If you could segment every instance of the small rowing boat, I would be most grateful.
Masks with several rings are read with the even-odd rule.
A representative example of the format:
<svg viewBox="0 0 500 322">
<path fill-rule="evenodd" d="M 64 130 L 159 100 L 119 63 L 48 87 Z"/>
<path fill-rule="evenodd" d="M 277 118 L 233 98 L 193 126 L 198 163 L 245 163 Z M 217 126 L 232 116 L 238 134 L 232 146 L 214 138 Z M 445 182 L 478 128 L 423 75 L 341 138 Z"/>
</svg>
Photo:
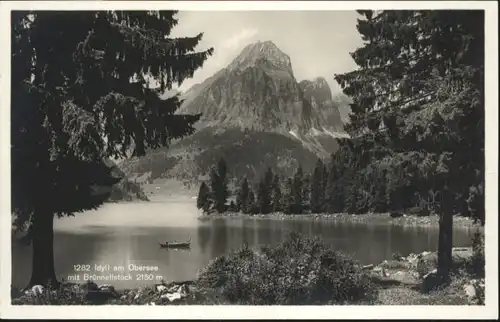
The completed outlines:
<svg viewBox="0 0 500 322">
<path fill-rule="evenodd" d="M 190 248 L 191 242 L 191 237 L 188 242 L 176 242 L 178 241 L 170 242 L 160 243 L 160 247 L 165 248 Z"/>
</svg>

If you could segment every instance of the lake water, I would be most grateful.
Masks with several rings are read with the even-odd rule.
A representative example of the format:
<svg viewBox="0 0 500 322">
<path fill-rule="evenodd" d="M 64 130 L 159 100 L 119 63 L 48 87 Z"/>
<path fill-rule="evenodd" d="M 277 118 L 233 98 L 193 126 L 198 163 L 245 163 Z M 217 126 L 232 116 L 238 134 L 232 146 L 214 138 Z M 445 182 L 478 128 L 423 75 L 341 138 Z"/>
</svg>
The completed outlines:
<svg viewBox="0 0 500 322">
<path fill-rule="evenodd" d="M 127 288 L 151 283 L 162 278 L 166 281 L 190 280 L 196 278 L 197 272 L 216 257 L 238 248 L 246 241 L 250 245 L 275 245 L 284 239 L 291 230 L 305 234 L 319 236 L 327 243 L 352 256 L 363 264 L 376 263 L 391 258 L 393 253 L 398 252 L 402 255 L 436 249 L 438 241 L 438 228 L 426 228 L 327 222 L 304 220 L 224 219 L 200 221 L 196 218 L 200 215 L 195 206 L 195 200 L 186 198 L 175 200 L 158 200 L 145 203 L 133 203 L 107 204 L 95 211 L 91 211 L 55 221 L 54 253 L 57 277 L 66 279 L 77 278 L 82 282 L 85 272 L 75 270 L 75 265 L 83 265 L 79 268 L 90 267 L 89 275 L 109 276 L 110 272 L 117 276 L 126 276 L 130 273 L 131 281 L 98 281 L 98 284 L 110 283 L 119 288 Z M 31 273 L 31 247 L 13 243 L 12 250 L 12 277 L 14 285 L 25 286 Z M 456 247 L 469 246 L 474 229 L 454 229 L 454 243 Z M 159 248 L 159 243 L 168 240 L 184 241 L 191 238 L 192 242 L 190 250 L 172 250 Z M 128 264 L 153 266 L 158 267 L 158 271 L 150 272 L 128 272 Z M 109 270 L 102 272 L 96 271 L 95 265 L 109 266 Z M 112 272 L 115 267 L 123 266 L 126 270 Z"/>
</svg>

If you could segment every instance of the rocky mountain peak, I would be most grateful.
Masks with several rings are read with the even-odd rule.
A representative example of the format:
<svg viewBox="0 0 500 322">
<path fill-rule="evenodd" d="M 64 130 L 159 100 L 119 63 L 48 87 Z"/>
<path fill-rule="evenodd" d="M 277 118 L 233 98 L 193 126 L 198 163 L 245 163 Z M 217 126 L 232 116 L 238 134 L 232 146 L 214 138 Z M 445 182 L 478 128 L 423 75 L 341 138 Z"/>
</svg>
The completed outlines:
<svg viewBox="0 0 500 322">
<path fill-rule="evenodd" d="M 301 89 L 304 93 L 304 97 L 308 99 L 314 95 L 317 100 L 318 98 L 322 101 L 332 101 L 332 95 L 331 90 L 325 78 L 322 77 L 318 77 L 313 80 L 304 80 L 299 83 Z"/>
<path fill-rule="evenodd" d="M 208 174 L 212 165 L 223 155 L 236 178 L 249 177 L 260 178 L 269 166 L 286 176 L 293 175 L 298 164 L 302 165 L 308 171 L 313 169 L 319 157 L 328 158 L 338 147 L 337 139 L 344 136 L 343 125 L 339 111 L 342 102 L 332 100 L 332 93 L 326 80 L 322 77 L 298 82 L 294 76 L 289 56 L 283 52 L 271 41 L 261 41 L 246 46 L 230 65 L 220 70 L 199 84 L 194 85 L 187 91 L 181 94 L 184 101 L 176 113 L 183 114 L 202 114 L 201 119 L 195 126 L 197 130 L 193 135 L 177 141 L 170 146 L 167 153 L 162 149 L 154 150 L 151 155 L 122 165 L 128 174 L 146 177 L 150 179 L 175 177 L 184 180 L 196 180 Z"/>
<path fill-rule="evenodd" d="M 232 62 L 227 68 L 231 70 L 238 69 L 243 70 L 249 67 L 264 67 L 275 68 L 288 71 L 293 75 L 290 57 L 282 51 L 271 41 L 258 41 L 258 42 L 247 45 L 242 51 Z"/>
<path fill-rule="evenodd" d="M 324 77 L 318 77 L 313 80 L 313 81 L 315 85 L 318 89 L 328 88 L 328 89 L 330 88 L 327 81 Z"/>
</svg>

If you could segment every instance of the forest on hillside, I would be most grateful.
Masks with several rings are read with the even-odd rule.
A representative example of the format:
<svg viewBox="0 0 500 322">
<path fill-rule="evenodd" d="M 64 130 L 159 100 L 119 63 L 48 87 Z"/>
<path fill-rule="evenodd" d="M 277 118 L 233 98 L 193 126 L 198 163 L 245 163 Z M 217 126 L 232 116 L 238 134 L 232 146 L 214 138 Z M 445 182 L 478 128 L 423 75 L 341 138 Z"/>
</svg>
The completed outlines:
<svg viewBox="0 0 500 322">
<path fill-rule="evenodd" d="M 425 191 L 424 179 L 401 171 L 393 171 L 388 167 L 380 169 L 363 163 L 361 146 L 355 144 L 360 141 L 343 139 L 340 152 L 332 155 L 330 161 L 325 163 L 319 158 L 313 172 L 305 172 L 300 165 L 293 176 L 285 177 L 272 171 L 270 166 L 260 180 L 250 180 L 246 177 L 237 181 L 237 187 L 231 191 L 229 181 L 227 161 L 223 158 L 211 169 L 209 180 L 202 182 L 200 186 L 197 201 L 197 207 L 207 213 L 240 212 L 246 214 L 267 214 L 281 211 L 286 214 L 329 213 L 344 213 L 355 214 L 391 212 L 395 216 L 410 214 L 421 216 L 432 215 L 439 200 L 439 192 L 431 189 Z M 464 211 L 456 214 L 463 216 L 472 216 L 464 202 Z"/>
</svg>

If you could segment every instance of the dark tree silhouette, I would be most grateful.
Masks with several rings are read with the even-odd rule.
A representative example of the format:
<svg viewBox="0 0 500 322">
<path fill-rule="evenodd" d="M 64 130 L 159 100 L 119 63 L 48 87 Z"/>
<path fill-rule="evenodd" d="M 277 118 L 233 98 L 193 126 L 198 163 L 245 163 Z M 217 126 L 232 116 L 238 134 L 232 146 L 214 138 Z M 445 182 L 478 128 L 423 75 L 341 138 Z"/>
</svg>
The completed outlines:
<svg viewBox="0 0 500 322">
<path fill-rule="evenodd" d="M 243 212 L 246 211 L 249 191 L 249 186 L 247 178 L 245 177 L 242 182 L 241 186 L 237 193 L 236 200 L 236 207 L 238 210 Z"/>
<path fill-rule="evenodd" d="M 281 211 L 283 210 L 282 197 L 283 199 L 281 188 L 280 175 L 276 174 L 273 181 L 272 188 L 272 211 L 275 212 Z"/>
<path fill-rule="evenodd" d="M 311 193 L 310 205 L 312 213 L 319 213 L 323 212 L 325 205 L 325 178 L 326 176 L 325 167 L 321 159 L 318 159 L 312 176 L 310 189 Z"/>
<path fill-rule="evenodd" d="M 432 203 L 433 210 L 440 215 L 440 228 L 438 248 L 438 273 L 444 282 L 448 280 L 452 262 L 452 235 L 453 213 L 470 214 L 484 223 L 484 11 L 479 10 L 377 11 L 379 12 L 361 10 L 357 28 L 365 43 L 351 54 L 359 69 L 335 77 L 347 95 L 352 98 L 350 122 L 346 128 L 352 138 L 356 138 L 364 144 L 372 163 L 378 166 L 390 168 L 395 185 L 390 185 L 393 195 L 412 197 L 407 180 L 415 180 L 414 189 L 421 189 L 423 194 L 438 194 L 439 202 Z M 408 201 L 392 197 L 392 202 L 398 200 L 404 208 Z M 396 176 L 397 172 L 405 173 L 404 177 Z M 386 149 L 378 149 L 380 144 Z"/>
<path fill-rule="evenodd" d="M 272 169 L 268 168 L 262 180 L 258 185 L 257 198 L 257 206 L 259 209 L 259 213 L 266 214 L 270 213 L 272 210 L 272 194 L 273 174 Z"/>
<path fill-rule="evenodd" d="M 226 204 L 229 193 L 227 185 L 227 166 L 226 162 L 224 158 L 220 158 L 216 168 L 212 169 L 210 174 L 211 184 L 211 194 L 213 208 L 219 213 L 222 213 L 226 211 Z"/>
<path fill-rule="evenodd" d="M 205 182 L 202 182 L 200 186 L 198 195 L 197 200 L 197 208 L 199 209 L 203 209 L 204 212 L 208 211 L 210 207 L 210 190 L 208 186 L 207 186 Z"/>
<path fill-rule="evenodd" d="M 293 181 L 291 193 L 292 201 L 291 207 L 292 209 L 292 213 L 297 214 L 302 213 L 303 209 L 304 200 L 303 199 L 304 193 L 303 188 L 304 190 L 304 184 L 303 179 L 304 175 L 302 167 L 299 165 L 293 178 Z"/>
<path fill-rule="evenodd" d="M 184 38 L 168 38 L 170 31 L 178 22 L 173 11 L 150 12 L 146 11 L 12 11 L 11 64 L 11 158 L 12 210 L 16 229 L 27 230 L 33 245 L 32 275 L 29 284 L 57 284 L 54 267 L 53 240 L 53 218 L 99 207 L 109 196 L 110 188 L 118 180 L 111 175 L 106 159 L 145 155 L 146 150 L 168 145 L 171 140 L 194 132 L 193 124 L 199 119 L 199 115 L 178 115 L 174 113 L 180 105 L 179 95 L 161 100 L 160 94 L 191 77 L 213 51 L 195 52 L 195 48 L 202 38 L 202 34 Z M 155 80 L 160 86 L 156 89 L 149 87 L 149 80 Z"/>
</svg>

